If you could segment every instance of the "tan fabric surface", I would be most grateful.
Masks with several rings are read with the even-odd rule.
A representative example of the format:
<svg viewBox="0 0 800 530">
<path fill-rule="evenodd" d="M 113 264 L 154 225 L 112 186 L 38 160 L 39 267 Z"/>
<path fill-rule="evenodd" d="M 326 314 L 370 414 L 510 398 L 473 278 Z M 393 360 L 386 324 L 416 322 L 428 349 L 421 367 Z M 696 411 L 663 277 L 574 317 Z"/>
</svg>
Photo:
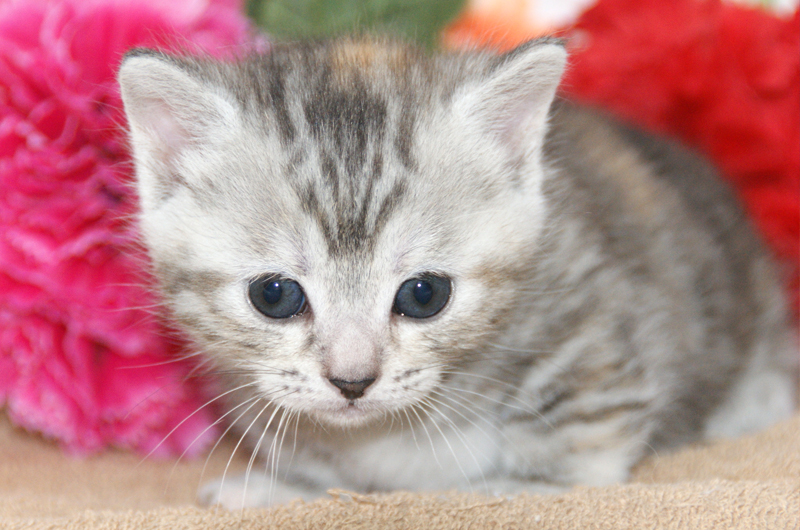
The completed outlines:
<svg viewBox="0 0 800 530">
<path fill-rule="evenodd" d="M 360 495 L 334 492 L 330 498 L 311 503 L 298 502 L 270 510 L 221 511 L 193 507 L 194 492 L 201 479 L 204 462 L 143 461 L 134 455 L 112 452 L 82 460 L 65 456 L 52 444 L 12 428 L 5 420 L 0 425 L 0 528 L 149 529 L 361 528 L 414 529 L 486 528 L 599 529 L 800 529 L 800 415 L 767 431 L 736 440 L 698 445 L 670 455 L 653 455 L 635 470 L 634 483 L 602 488 L 577 488 L 566 494 L 554 496 L 522 495 L 509 500 L 459 493 Z M 229 445 L 210 457 L 205 477 L 219 477 L 230 453 Z M 241 469 L 247 462 L 237 458 L 234 465 Z"/>
</svg>

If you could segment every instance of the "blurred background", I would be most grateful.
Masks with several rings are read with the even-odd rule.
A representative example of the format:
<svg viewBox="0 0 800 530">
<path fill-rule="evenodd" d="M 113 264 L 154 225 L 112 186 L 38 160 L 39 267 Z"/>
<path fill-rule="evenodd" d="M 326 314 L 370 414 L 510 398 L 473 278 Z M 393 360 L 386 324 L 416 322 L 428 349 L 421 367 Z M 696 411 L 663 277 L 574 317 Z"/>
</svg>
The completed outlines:
<svg viewBox="0 0 800 530">
<path fill-rule="evenodd" d="M 308 37 L 319 37 L 367 28 L 393 32 L 428 46 L 439 44 L 454 47 L 469 45 L 491 45 L 505 47 L 538 36 L 567 28 L 577 20 L 581 13 L 595 4 L 596 0 L 307 0 L 249 0 L 247 7 L 249 15 L 269 34 L 280 39 L 292 39 Z M 799 0 L 726 0 L 748 6 L 766 9 L 781 15 L 791 14 L 796 8 Z"/>
</svg>

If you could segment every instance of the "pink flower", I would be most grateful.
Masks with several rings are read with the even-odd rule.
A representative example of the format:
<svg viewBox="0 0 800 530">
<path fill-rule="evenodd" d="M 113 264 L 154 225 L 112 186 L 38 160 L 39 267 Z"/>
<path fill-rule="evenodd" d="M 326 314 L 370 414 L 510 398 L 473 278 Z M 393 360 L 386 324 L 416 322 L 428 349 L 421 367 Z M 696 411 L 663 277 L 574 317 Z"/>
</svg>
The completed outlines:
<svg viewBox="0 0 800 530">
<path fill-rule="evenodd" d="M 15 423 L 58 440 L 74 452 L 89 452 L 109 445 L 146 451 L 154 449 L 170 431 L 202 404 L 202 388 L 196 380 L 187 380 L 193 365 L 186 361 L 174 362 L 187 348 L 151 309 L 159 302 L 148 289 L 147 258 L 139 247 L 133 218 L 137 201 L 131 186 L 132 171 L 123 129 L 124 119 L 114 74 L 125 51 L 140 46 L 224 55 L 235 53 L 250 42 L 250 28 L 238 0 L 151 0 L 143 3 L 120 0 L 6 0 L 0 4 L 0 399 Z M 162 452 L 198 452 L 213 434 L 210 411 L 204 409 L 184 423 L 158 448 Z"/>
</svg>

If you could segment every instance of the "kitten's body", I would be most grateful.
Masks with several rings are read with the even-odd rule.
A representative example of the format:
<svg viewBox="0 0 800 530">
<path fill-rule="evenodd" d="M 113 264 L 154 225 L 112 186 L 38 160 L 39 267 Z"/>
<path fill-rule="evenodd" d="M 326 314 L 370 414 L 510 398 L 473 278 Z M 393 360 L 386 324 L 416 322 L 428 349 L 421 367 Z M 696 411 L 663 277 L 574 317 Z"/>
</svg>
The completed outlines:
<svg viewBox="0 0 800 530">
<path fill-rule="evenodd" d="M 318 496 L 331 486 L 364 490 L 470 488 L 504 492 L 623 481 L 634 463 L 654 448 L 685 442 L 703 433 L 732 434 L 766 425 L 788 414 L 793 406 L 793 343 L 776 274 L 728 191 L 705 164 L 678 147 L 630 131 L 566 103 L 550 105 L 564 62 L 563 48 L 551 41 L 538 41 L 500 58 L 482 54 L 424 57 L 400 45 L 368 40 L 343 40 L 317 45 L 278 46 L 271 54 L 230 66 L 174 59 L 147 51 L 129 55 L 119 76 L 130 121 L 143 209 L 142 227 L 167 299 L 176 316 L 208 352 L 229 386 L 230 417 L 267 459 L 269 471 L 213 489 L 209 498 L 233 505 Z M 274 273 L 301 285 L 307 304 L 296 317 L 275 319 L 259 313 L 247 297 L 250 282 Z M 407 280 L 432 275 L 449 280 L 453 290 L 442 311 L 428 318 L 404 317 L 394 296 Z M 269 487 L 276 470 L 291 461 L 287 483 Z M 341 383 L 365 383 L 348 395 Z M 294 456 L 275 457 L 279 446 Z"/>
</svg>

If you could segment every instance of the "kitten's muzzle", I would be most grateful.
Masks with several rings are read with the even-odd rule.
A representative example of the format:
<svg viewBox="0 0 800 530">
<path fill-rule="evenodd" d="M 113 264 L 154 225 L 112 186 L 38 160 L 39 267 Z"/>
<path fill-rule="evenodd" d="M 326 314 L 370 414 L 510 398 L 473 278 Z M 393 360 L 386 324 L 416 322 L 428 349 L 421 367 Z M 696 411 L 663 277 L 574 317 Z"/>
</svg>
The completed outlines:
<svg viewBox="0 0 800 530">
<path fill-rule="evenodd" d="M 349 400 L 354 400 L 360 398 L 364 392 L 377 378 L 369 378 L 358 381 L 348 381 L 339 379 L 329 378 L 328 380 L 335 386 L 340 389 L 341 392 L 344 397 Z"/>
</svg>

